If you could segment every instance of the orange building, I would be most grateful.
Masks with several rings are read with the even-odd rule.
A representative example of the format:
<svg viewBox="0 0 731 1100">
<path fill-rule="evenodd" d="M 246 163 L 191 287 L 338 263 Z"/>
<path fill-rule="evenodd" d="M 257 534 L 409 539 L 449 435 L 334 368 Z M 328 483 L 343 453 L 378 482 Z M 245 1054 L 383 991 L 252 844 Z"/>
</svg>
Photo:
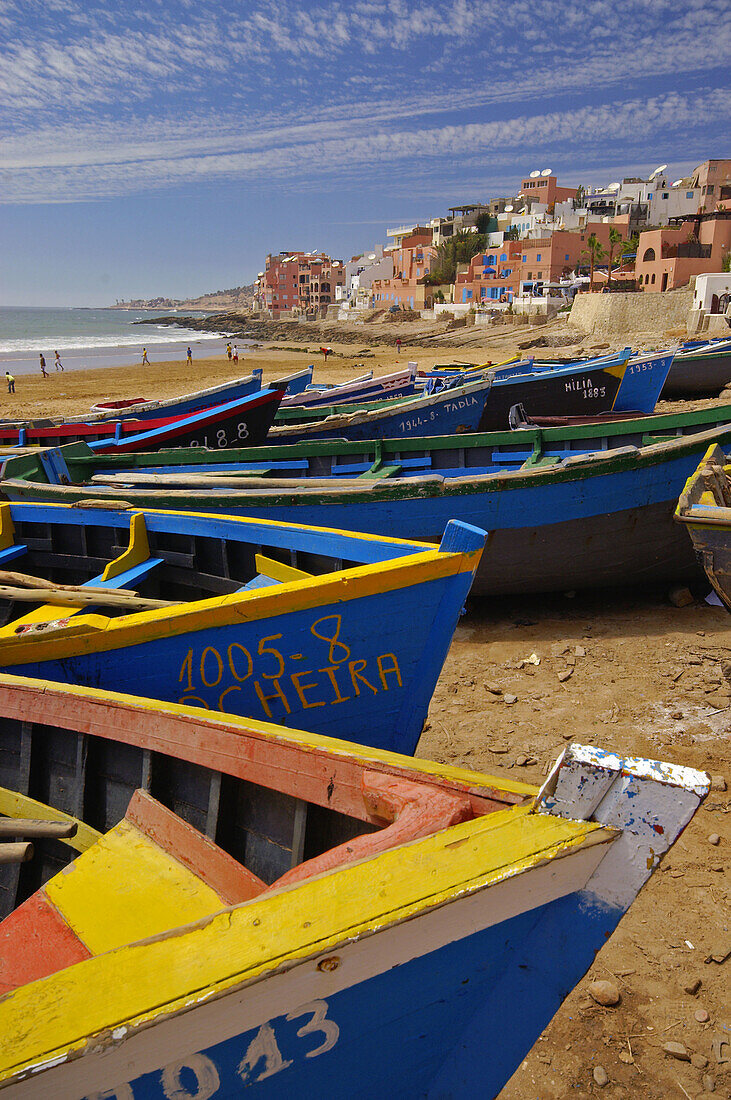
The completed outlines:
<svg viewBox="0 0 731 1100">
<path fill-rule="evenodd" d="M 532 202 L 549 205 L 557 201 L 560 202 L 572 199 L 576 196 L 577 188 L 560 187 L 555 176 L 551 175 L 545 176 L 539 175 L 529 177 L 521 181 L 521 195 Z"/>
<path fill-rule="evenodd" d="M 460 304 L 484 305 L 493 302 L 511 302 L 518 292 L 522 259 L 522 241 L 505 241 L 501 246 L 488 250 L 473 257 L 466 270 L 458 271 L 454 288 L 454 302 Z"/>
<path fill-rule="evenodd" d="M 431 273 L 437 253 L 436 249 L 432 244 L 432 232 L 430 228 L 417 226 L 409 235 L 403 238 L 399 247 L 389 252 L 393 260 L 394 269 L 392 278 L 372 281 L 372 301 L 374 306 L 389 308 L 394 305 L 416 310 L 432 308 L 432 295 L 431 288 L 425 284 L 425 278 Z"/>
<path fill-rule="evenodd" d="M 686 218 L 680 227 L 646 231 L 640 235 L 635 269 L 638 285 L 644 291 L 659 292 L 687 285 L 692 277 L 701 274 L 721 271 L 724 258 L 731 250 L 731 211 L 715 210 Z"/>
</svg>

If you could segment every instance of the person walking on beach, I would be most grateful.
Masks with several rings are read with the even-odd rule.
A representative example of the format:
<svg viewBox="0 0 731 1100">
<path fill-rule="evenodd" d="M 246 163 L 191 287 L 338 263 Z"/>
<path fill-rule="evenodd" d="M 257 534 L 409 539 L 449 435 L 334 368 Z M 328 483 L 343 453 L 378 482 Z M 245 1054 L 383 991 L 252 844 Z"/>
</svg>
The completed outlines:
<svg viewBox="0 0 731 1100">
<path fill-rule="evenodd" d="M 58 351 L 57 349 L 55 352 L 55 370 L 63 372 L 64 368 Z"/>
<path fill-rule="evenodd" d="M 150 365 L 148 357 L 146 348 L 144 346 L 142 352 L 142 361 L 141 365 Z"/>
<path fill-rule="evenodd" d="M 400 355 L 402 342 L 400 337 L 397 337 L 396 342 L 397 355 Z"/>
<path fill-rule="evenodd" d="M 44 357 L 41 352 L 39 356 L 40 368 L 43 377 L 46 378 L 48 377 L 48 373 L 46 369 L 46 362 Z"/>
<path fill-rule="evenodd" d="M 187 351 L 187 365 L 192 367 L 193 363 L 192 354 L 192 350 L 190 346 L 188 346 Z"/>
<path fill-rule="evenodd" d="M 232 348 L 230 343 L 228 343 L 226 348 L 227 356 L 228 360 L 231 361 L 232 359 Z"/>
<path fill-rule="evenodd" d="M 5 375 L 8 387 L 8 393 L 15 393 L 15 380 L 11 373 L 6 370 Z"/>
<path fill-rule="evenodd" d="M 233 345 L 233 362 L 237 364 L 239 360 L 238 349 L 237 345 Z"/>
</svg>

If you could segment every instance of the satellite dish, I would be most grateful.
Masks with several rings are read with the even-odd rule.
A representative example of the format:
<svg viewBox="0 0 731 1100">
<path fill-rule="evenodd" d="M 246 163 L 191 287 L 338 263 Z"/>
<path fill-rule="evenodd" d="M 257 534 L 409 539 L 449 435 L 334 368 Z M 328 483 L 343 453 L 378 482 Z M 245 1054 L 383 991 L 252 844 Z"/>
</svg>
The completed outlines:
<svg viewBox="0 0 731 1100">
<path fill-rule="evenodd" d="M 551 176 L 550 175 L 552 174 L 552 170 L 550 168 L 546 168 L 539 174 L 543 177 Z"/>
<path fill-rule="evenodd" d="M 530 173 L 530 178 L 535 178 L 537 177 L 541 174 L 539 170 L 535 170 Z"/>
<path fill-rule="evenodd" d="M 617 191 L 620 189 L 621 185 L 619 182 L 615 182 L 610 185 L 611 186 L 607 189 L 613 191 Z"/>
<path fill-rule="evenodd" d="M 509 213 L 513 211 L 514 208 L 513 205 L 507 205 L 504 209 L 504 211 Z"/>
<path fill-rule="evenodd" d="M 673 182 L 672 187 L 676 187 L 680 185 L 682 182 L 682 178 Z"/>
<path fill-rule="evenodd" d="M 663 164 L 656 169 L 657 174 L 666 170 L 668 166 L 667 164 Z"/>
</svg>

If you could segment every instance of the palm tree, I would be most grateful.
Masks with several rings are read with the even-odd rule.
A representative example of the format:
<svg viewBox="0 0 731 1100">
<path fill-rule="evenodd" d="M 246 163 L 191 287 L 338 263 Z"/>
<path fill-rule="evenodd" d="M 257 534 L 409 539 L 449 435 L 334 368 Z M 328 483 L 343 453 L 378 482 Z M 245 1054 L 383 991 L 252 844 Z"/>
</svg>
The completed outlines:
<svg viewBox="0 0 731 1100">
<path fill-rule="evenodd" d="M 606 253 L 595 234 L 593 232 L 587 239 L 588 250 L 587 250 L 590 262 L 590 290 L 593 289 L 594 274 L 595 266 L 604 256 Z"/>
<path fill-rule="evenodd" d="M 609 231 L 609 252 L 608 275 L 608 287 L 611 287 L 613 256 L 617 246 L 621 244 L 623 240 L 622 236 L 615 227 L 611 227 Z"/>
</svg>

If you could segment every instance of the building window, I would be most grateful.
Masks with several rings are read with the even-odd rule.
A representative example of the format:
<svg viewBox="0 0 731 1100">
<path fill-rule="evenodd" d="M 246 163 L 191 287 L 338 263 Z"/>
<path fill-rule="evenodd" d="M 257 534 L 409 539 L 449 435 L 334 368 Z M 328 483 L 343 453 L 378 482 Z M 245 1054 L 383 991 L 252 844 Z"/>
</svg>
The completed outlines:
<svg viewBox="0 0 731 1100">
<path fill-rule="evenodd" d="M 532 274 L 529 270 L 529 272 L 527 272 L 527 279 L 530 280 L 532 279 Z"/>
<path fill-rule="evenodd" d="M 536 255 L 536 260 L 537 262 L 541 262 L 541 255 L 540 253 Z"/>
<path fill-rule="evenodd" d="M 662 198 L 666 201 L 669 197 L 669 193 L 665 192 L 662 194 Z"/>
<path fill-rule="evenodd" d="M 525 263 L 527 260 L 527 256 L 525 255 L 522 256 L 522 261 Z"/>
<path fill-rule="evenodd" d="M 654 261 L 656 257 L 655 254 L 655 250 L 652 248 L 647 248 L 643 256 L 643 262 L 647 262 Z"/>
<path fill-rule="evenodd" d="M 686 192 L 686 198 L 691 200 L 694 196 L 694 192 L 693 191 L 690 191 Z"/>
<path fill-rule="evenodd" d="M 651 283 L 655 284 L 655 279 L 656 277 L 654 272 L 651 277 Z"/>
<path fill-rule="evenodd" d="M 502 253 L 500 257 L 501 262 L 507 261 L 508 258 L 506 253 Z"/>
<path fill-rule="evenodd" d="M 565 254 L 565 261 L 569 261 L 569 254 Z"/>
<path fill-rule="evenodd" d="M 706 189 L 706 193 L 710 195 L 714 193 L 714 186 L 712 185 L 708 185 Z"/>
</svg>

